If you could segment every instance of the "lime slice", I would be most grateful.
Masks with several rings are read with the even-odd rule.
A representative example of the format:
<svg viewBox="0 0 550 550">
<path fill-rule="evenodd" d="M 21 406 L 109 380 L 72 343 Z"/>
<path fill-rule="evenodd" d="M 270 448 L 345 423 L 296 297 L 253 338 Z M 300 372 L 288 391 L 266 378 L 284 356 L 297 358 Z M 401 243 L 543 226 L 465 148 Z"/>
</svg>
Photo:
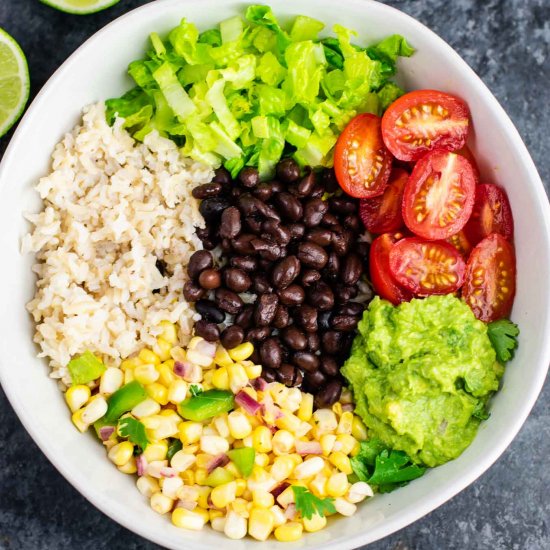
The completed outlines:
<svg viewBox="0 0 550 550">
<path fill-rule="evenodd" d="M 24 54 L 20 47 L 14 39 L 2 29 L 0 27 L 0 137 L 6 133 L 20 117 L 28 99 L 30 86 L 27 62 Z"/>
<path fill-rule="evenodd" d="M 121 0 L 41 0 L 41 2 L 61 11 L 72 14 L 90 14 L 95 13 L 110 7 L 119 2 Z"/>
</svg>

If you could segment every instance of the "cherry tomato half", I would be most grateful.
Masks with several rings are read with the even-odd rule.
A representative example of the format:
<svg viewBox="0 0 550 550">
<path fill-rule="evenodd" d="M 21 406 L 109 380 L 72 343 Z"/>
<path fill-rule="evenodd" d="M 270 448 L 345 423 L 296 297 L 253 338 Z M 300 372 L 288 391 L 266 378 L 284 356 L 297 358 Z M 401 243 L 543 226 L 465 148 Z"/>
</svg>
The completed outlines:
<svg viewBox="0 0 550 550">
<path fill-rule="evenodd" d="M 377 295 L 395 305 L 405 301 L 409 301 L 412 297 L 411 293 L 399 285 L 393 278 L 390 272 L 389 259 L 391 250 L 395 243 L 404 236 L 402 233 L 385 233 L 374 240 L 371 245 L 369 259 L 371 281 Z"/>
<path fill-rule="evenodd" d="M 403 168 L 393 168 L 388 185 L 382 195 L 369 199 L 361 199 L 359 206 L 359 214 L 367 230 L 373 233 L 378 234 L 397 230 L 403 227 L 402 206 L 402 202 L 403 192 L 409 175 Z"/>
<path fill-rule="evenodd" d="M 425 296 L 435 294 L 448 294 L 456 291 L 463 285 L 466 264 L 460 254 L 451 244 L 441 241 L 426 241 L 413 237 L 404 239 L 396 243 L 391 249 L 389 259 L 391 274 L 398 284 L 419 296 Z"/>
<path fill-rule="evenodd" d="M 455 152 L 465 157 L 469 161 L 473 168 L 476 175 L 476 178 L 479 182 L 480 178 L 480 172 L 478 164 L 476 159 L 468 146 L 464 145 L 465 146 Z"/>
<path fill-rule="evenodd" d="M 513 241 L 513 218 L 511 208 L 505 191 L 501 188 L 492 184 L 484 184 L 476 186 L 474 207 L 470 218 L 464 228 L 465 234 L 470 242 L 475 245 L 483 239 L 492 233 L 496 233 L 500 234 L 510 241 Z"/>
<path fill-rule="evenodd" d="M 397 158 L 404 161 L 418 160 L 427 152 L 437 148 L 452 151 L 456 151 L 464 146 L 467 138 L 469 127 L 469 110 L 465 102 L 457 97 L 443 92 L 432 90 L 420 90 L 405 94 L 392 103 L 385 112 L 382 119 L 382 134 L 384 142 L 392 154 Z"/>
<path fill-rule="evenodd" d="M 474 203 L 476 180 L 475 173 L 470 163 L 463 156 L 441 150 L 437 150 L 429 153 L 417 162 L 405 187 L 403 199 L 403 218 L 406 225 L 414 234 L 429 240 L 444 240 L 457 233 L 462 229 L 470 217 Z"/>
<path fill-rule="evenodd" d="M 455 247 L 465 260 L 467 260 L 472 250 L 473 246 L 465 235 L 464 230 L 463 230 L 450 237 L 445 241 Z"/>
<path fill-rule="evenodd" d="M 335 147 L 334 158 L 334 167 L 337 180 L 342 189 L 348 194 L 356 198 L 370 198 L 382 194 L 386 187 L 390 175 L 392 158 L 382 139 L 380 127 L 381 122 L 379 117 L 371 114 L 360 114 L 352 119 L 347 125 L 339 137 Z"/>
<path fill-rule="evenodd" d="M 466 268 L 465 281 L 463 289 L 463 296 L 477 318 L 485 322 L 491 322 L 508 316 L 511 310 L 515 293 L 516 281 L 516 266 L 514 248 L 502 235 L 494 233 L 482 240 L 474 249 L 471 254 Z"/>
</svg>

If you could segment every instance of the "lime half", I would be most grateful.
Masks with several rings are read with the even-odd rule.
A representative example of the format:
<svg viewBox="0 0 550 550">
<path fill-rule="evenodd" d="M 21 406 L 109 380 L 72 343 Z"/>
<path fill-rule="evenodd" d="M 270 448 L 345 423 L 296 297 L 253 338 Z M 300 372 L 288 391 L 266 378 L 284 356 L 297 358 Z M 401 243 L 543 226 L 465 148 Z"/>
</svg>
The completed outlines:
<svg viewBox="0 0 550 550">
<path fill-rule="evenodd" d="M 41 0 L 41 2 L 61 11 L 72 14 L 90 14 L 98 12 L 112 6 L 121 0 Z"/>
<path fill-rule="evenodd" d="M 28 99 L 30 86 L 27 62 L 24 54 L 20 47 L 14 39 L 2 29 L 0 27 L 0 137 L 4 135 L 13 125 L 19 118 L 24 109 Z"/>
</svg>

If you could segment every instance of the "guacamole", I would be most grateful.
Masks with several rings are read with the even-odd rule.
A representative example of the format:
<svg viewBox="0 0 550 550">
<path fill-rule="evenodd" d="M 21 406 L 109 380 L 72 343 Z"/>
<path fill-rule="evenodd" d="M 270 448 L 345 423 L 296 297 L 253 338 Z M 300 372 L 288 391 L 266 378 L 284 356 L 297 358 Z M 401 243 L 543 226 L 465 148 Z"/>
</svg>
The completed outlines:
<svg viewBox="0 0 550 550">
<path fill-rule="evenodd" d="M 396 307 L 388 302 L 375 297 L 358 326 L 359 333 L 354 342 L 351 354 L 341 371 L 349 383 L 356 401 L 356 413 L 364 420 L 372 437 L 376 437 L 392 448 L 406 452 L 415 463 L 435 466 L 457 457 L 473 440 L 482 417 L 488 397 L 498 388 L 503 368 L 496 360 L 495 352 L 487 335 L 487 326 L 475 318 L 469 307 L 459 299 L 450 295 L 411 300 Z"/>
</svg>

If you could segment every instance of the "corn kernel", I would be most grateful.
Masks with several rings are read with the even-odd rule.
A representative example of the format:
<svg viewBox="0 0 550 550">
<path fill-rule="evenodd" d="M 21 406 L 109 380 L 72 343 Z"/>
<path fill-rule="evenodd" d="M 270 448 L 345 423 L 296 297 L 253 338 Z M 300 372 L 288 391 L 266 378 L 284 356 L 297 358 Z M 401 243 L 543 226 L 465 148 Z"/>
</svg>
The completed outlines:
<svg viewBox="0 0 550 550">
<path fill-rule="evenodd" d="M 354 415 L 352 423 L 352 432 L 353 437 L 359 441 L 365 441 L 367 438 L 367 429 L 365 425 L 362 421 L 358 416 Z"/>
<path fill-rule="evenodd" d="M 251 365 L 244 366 L 245 371 L 248 378 L 252 380 L 260 377 L 262 372 L 262 366 L 253 364 Z"/>
<path fill-rule="evenodd" d="M 274 519 L 270 510 L 253 507 L 250 512 L 250 517 L 248 523 L 248 533 L 254 538 L 261 541 L 265 541 L 269 536 L 274 526 Z"/>
<path fill-rule="evenodd" d="M 236 498 L 230 505 L 231 509 L 242 517 L 247 518 L 249 517 L 249 508 L 250 502 L 243 498 Z"/>
<path fill-rule="evenodd" d="M 247 520 L 232 510 L 230 510 L 227 515 L 224 527 L 224 533 L 228 538 L 236 540 L 241 539 L 245 537 L 247 532 Z"/>
<path fill-rule="evenodd" d="M 257 453 L 269 453 L 272 449 L 272 434 L 270 429 L 267 426 L 261 425 L 254 429 L 252 436 L 252 445 L 254 449 Z"/>
<path fill-rule="evenodd" d="M 196 507 L 193 511 L 198 514 L 202 516 L 204 519 L 206 524 L 209 520 L 209 513 L 208 509 L 205 509 L 200 507 Z"/>
<path fill-rule="evenodd" d="M 228 421 L 228 416 L 226 412 L 215 417 L 212 422 L 218 433 L 222 437 L 226 438 L 226 439 L 230 437 L 230 433 Z"/>
<path fill-rule="evenodd" d="M 353 396 L 350 389 L 346 387 L 344 387 L 341 394 L 340 398 L 340 402 L 343 404 L 348 404 L 353 403 Z"/>
<path fill-rule="evenodd" d="M 217 508 L 224 508 L 230 503 L 235 500 L 236 496 L 236 485 L 235 481 L 233 481 L 213 488 L 210 497 L 213 505 Z"/>
<path fill-rule="evenodd" d="M 203 453 L 200 453 L 196 455 L 196 467 L 199 468 L 207 469 L 207 468 L 213 457 L 212 455 Z"/>
<path fill-rule="evenodd" d="M 327 482 L 327 476 L 323 473 L 318 473 L 308 484 L 308 488 L 314 495 L 318 497 L 323 498 L 327 496 L 327 488 L 326 490 Z"/>
<path fill-rule="evenodd" d="M 258 490 L 252 490 L 252 501 L 254 506 L 260 508 L 271 508 L 274 504 L 274 497 L 270 492 Z"/>
<path fill-rule="evenodd" d="M 232 437 L 236 439 L 242 439 L 248 436 L 252 433 L 252 428 L 249 421 L 245 414 L 239 411 L 234 411 L 228 414 L 228 419 L 229 429 Z"/>
<path fill-rule="evenodd" d="M 313 417 L 317 424 L 316 428 L 318 429 L 320 433 L 325 433 L 334 432 L 336 429 L 338 424 L 336 416 L 332 410 L 328 409 L 318 409 L 313 413 Z"/>
<path fill-rule="evenodd" d="M 159 441 L 155 442 L 150 442 L 144 450 L 143 453 L 144 458 L 149 462 L 165 460 L 168 450 L 168 443 L 165 441 Z"/>
<path fill-rule="evenodd" d="M 95 395 L 89 402 L 82 410 L 81 418 L 82 422 L 88 425 L 92 424 L 104 416 L 107 411 L 107 401 L 101 395 Z"/>
<path fill-rule="evenodd" d="M 211 522 L 217 518 L 225 518 L 223 511 L 214 509 L 213 510 L 212 508 L 208 510 L 209 516 L 209 521 Z"/>
<path fill-rule="evenodd" d="M 229 390 L 229 376 L 228 371 L 226 367 L 221 367 L 213 371 L 211 383 L 216 389 Z"/>
<path fill-rule="evenodd" d="M 291 457 L 287 456 L 279 456 L 274 459 L 273 464 L 270 471 L 270 475 L 279 482 L 287 479 L 295 468 L 295 464 Z"/>
<path fill-rule="evenodd" d="M 299 410 L 301 405 L 302 399 L 302 391 L 298 388 L 289 388 L 288 391 L 286 400 L 282 406 L 287 410 L 293 413 Z"/>
<path fill-rule="evenodd" d="M 108 453 L 108 457 L 114 464 L 118 466 L 122 466 L 128 462 L 133 455 L 134 445 L 128 441 L 124 441 L 112 447 Z"/>
<path fill-rule="evenodd" d="M 346 433 L 342 433 L 337 435 L 336 440 L 338 443 L 339 449 L 334 448 L 334 450 L 339 450 L 345 454 L 350 455 L 355 448 L 359 445 L 356 439 L 351 435 Z"/>
<path fill-rule="evenodd" d="M 183 450 L 179 450 L 173 455 L 170 463 L 171 467 L 180 473 L 183 472 L 192 466 L 197 461 L 197 457 L 193 455 L 183 452 Z"/>
<path fill-rule="evenodd" d="M 159 377 L 158 381 L 165 386 L 169 387 L 177 378 L 173 371 L 173 360 L 168 361 L 164 362 L 158 367 Z"/>
<path fill-rule="evenodd" d="M 75 412 L 87 403 L 91 395 L 91 391 L 89 387 L 85 385 L 75 385 L 68 388 L 65 394 L 65 399 L 70 409 L 73 414 Z"/>
<path fill-rule="evenodd" d="M 235 394 L 236 394 L 248 384 L 248 378 L 244 369 L 241 364 L 234 364 L 228 367 L 227 366 L 228 372 L 230 390 Z"/>
<path fill-rule="evenodd" d="M 201 530 L 204 526 L 206 522 L 205 518 L 202 514 L 179 507 L 172 512 L 171 520 L 173 524 L 178 527 L 193 530 Z"/>
<path fill-rule="evenodd" d="M 341 415 L 337 429 L 337 434 L 350 434 L 351 436 L 352 431 L 353 417 L 353 413 L 349 411 L 345 411 Z"/>
<path fill-rule="evenodd" d="M 236 488 L 236 496 L 238 497 L 242 496 L 247 487 L 246 480 L 242 478 L 237 478 L 236 480 L 235 478 Z"/>
<path fill-rule="evenodd" d="M 178 427 L 172 419 L 158 415 L 156 416 L 147 418 L 142 421 L 146 427 L 146 432 L 149 439 L 153 441 L 159 441 L 167 438 L 176 436 L 178 433 Z M 156 426 L 152 427 L 145 422 L 152 419 L 159 422 Z"/>
<path fill-rule="evenodd" d="M 135 357 L 133 358 L 127 359 L 122 361 L 120 367 L 120 369 L 124 371 L 128 370 L 132 370 L 138 365 L 142 364 L 141 360 L 139 358 Z"/>
<path fill-rule="evenodd" d="M 152 509 L 156 512 L 160 514 L 166 514 L 172 509 L 174 502 L 173 500 L 165 495 L 161 492 L 156 492 L 151 495 L 150 501 L 150 505 Z"/>
<path fill-rule="evenodd" d="M 362 501 L 368 497 L 372 497 L 374 493 L 373 492 L 371 487 L 366 483 L 361 481 L 355 483 L 350 486 L 346 496 L 346 500 L 354 504 L 358 503 Z"/>
<path fill-rule="evenodd" d="M 295 468 L 293 475 L 295 479 L 300 479 L 309 478 L 315 475 L 323 470 L 325 463 L 323 459 L 319 456 L 315 456 L 306 460 Z"/>
<path fill-rule="evenodd" d="M 189 486 L 184 484 L 184 485 L 180 487 L 177 491 L 177 498 L 183 501 L 190 503 L 197 503 L 199 496 L 199 491 L 198 487 L 194 486 Z"/>
<path fill-rule="evenodd" d="M 302 456 L 296 453 L 292 453 L 288 455 L 293 461 L 295 466 L 297 466 L 303 462 L 303 460 Z"/>
<path fill-rule="evenodd" d="M 226 453 L 229 449 L 229 445 L 228 441 L 224 438 L 220 436 L 212 435 L 204 435 L 200 437 L 200 447 L 203 452 L 212 455 L 217 455 L 221 453 Z"/>
<path fill-rule="evenodd" d="M 238 362 L 243 361 L 249 358 L 252 354 L 254 350 L 253 345 L 249 342 L 244 342 L 238 346 L 228 351 L 229 355 L 233 361 Z"/>
<path fill-rule="evenodd" d="M 139 359 L 145 364 L 149 363 L 155 365 L 159 365 L 161 361 L 159 357 L 151 350 L 144 348 L 138 354 Z"/>
<path fill-rule="evenodd" d="M 276 432 L 273 436 L 272 440 L 273 454 L 278 455 L 288 454 L 294 447 L 294 437 L 288 430 L 281 429 Z"/>
<path fill-rule="evenodd" d="M 226 519 L 224 515 L 220 517 L 215 517 L 210 519 L 211 526 L 213 530 L 219 532 L 223 532 L 225 527 L 225 523 Z M 213 511 L 212 509 L 211 512 Z"/>
<path fill-rule="evenodd" d="M 160 404 L 151 398 L 148 398 L 141 402 L 132 409 L 131 413 L 135 418 L 141 419 L 152 416 L 157 415 L 161 409 Z"/>
<path fill-rule="evenodd" d="M 171 477 L 169 478 L 165 478 L 161 479 L 161 483 L 162 493 L 167 496 L 173 499 L 178 499 L 177 494 L 179 489 L 183 487 L 183 480 L 179 477 Z"/>
<path fill-rule="evenodd" d="M 289 504 L 294 503 L 294 493 L 292 489 L 292 485 L 280 493 L 277 498 L 277 502 L 281 507 L 286 509 L 287 508 Z"/>
<path fill-rule="evenodd" d="M 145 387 L 147 394 L 155 401 L 161 405 L 166 405 L 168 402 L 168 391 L 166 387 L 159 383 L 152 383 Z"/>
<path fill-rule="evenodd" d="M 339 451 L 335 451 L 330 454 L 328 458 L 329 462 L 332 464 L 342 472 L 347 475 L 351 475 L 353 472 L 349 458 L 343 452 Z"/>
<path fill-rule="evenodd" d="M 203 380 L 202 382 L 204 391 L 215 388 L 214 387 L 212 381 L 214 372 L 216 372 L 213 370 L 208 370 L 210 371 L 205 371 L 203 374 Z"/>
<path fill-rule="evenodd" d="M 168 388 L 167 398 L 169 402 L 176 405 L 180 403 L 187 398 L 188 386 L 186 382 L 178 379 L 173 381 Z"/>
<path fill-rule="evenodd" d="M 157 381 L 159 377 L 159 373 L 154 364 L 150 363 L 145 363 L 147 364 L 140 365 L 135 368 L 133 372 L 135 380 L 139 382 L 144 385 L 152 384 L 152 383 Z"/>
<path fill-rule="evenodd" d="M 120 466 L 117 467 L 119 471 L 126 474 L 130 474 L 131 475 L 136 473 L 137 471 L 137 466 L 136 461 L 134 456 L 132 456 L 129 461 L 127 461 L 124 465 Z"/>
<path fill-rule="evenodd" d="M 357 511 L 357 506 L 343 498 L 335 498 L 334 503 L 335 508 L 338 513 L 344 516 L 352 516 Z"/>
<path fill-rule="evenodd" d="M 311 420 L 313 412 L 313 401 L 314 403 L 313 395 L 308 393 L 304 393 L 297 413 L 298 418 L 303 421 L 308 422 Z"/>
<path fill-rule="evenodd" d="M 291 413 L 285 410 L 282 411 L 282 416 L 276 420 L 275 424 L 279 429 L 283 429 L 296 434 L 296 432 L 300 430 L 302 422 L 298 417 Z"/>
<path fill-rule="evenodd" d="M 275 529 L 274 534 L 277 541 L 284 542 L 290 542 L 299 540 L 302 536 L 303 531 L 303 527 L 301 523 L 297 522 L 288 522 L 287 524 L 281 525 Z"/>
<path fill-rule="evenodd" d="M 237 478 L 242 475 L 240 471 L 237 467 L 233 462 L 230 462 L 224 467 L 226 471 L 227 471 L 231 474 L 236 478 Z"/>
<path fill-rule="evenodd" d="M 156 479 L 149 476 L 143 475 L 145 476 L 140 476 L 137 480 L 136 484 L 138 489 L 141 494 L 150 499 L 153 493 L 161 491 L 159 485 Z"/>
<path fill-rule="evenodd" d="M 207 486 L 203 486 L 199 484 L 198 488 L 199 494 L 198 501 L 197 499 L 198 504 L 200 507 L 208 509 L 209 507 L 208 499 L 209 499 L 212 490 L 213 489 Z"/>
<path fill-rule="evenodd" d="M 186 485 L 194 485 L 195 483 L 195 475 L 193 471 L 191 470 L 185 470 L 181 475 L 181 476 L 183 480 Z"/>
<path fill-rule="evenodd" d="M 274 520 L 274 528 L 275 528 L 286 523 L 287 519 L 281 507 L 276 504 L 269 509 L 272 513 Z"/>
<path fill-rule="evenodd" d="M 202 468 L 197 468 L 194 473 L 195 475 L 195 482 L 199 485 L 204 485 L 208 476 L 209 475 L 207 470 Z"/>
<path fill-rule="evenodd" d="M 322 449 L 323 455 L 328 456 L 332 451 L 334 447 L 336 440 L 336 436 L 333 434 L 324 434 L 320 437 L 319 441 Z"/>
<path fill-rule="evenodd" d="M 265 468 L 269 465 L 270 459 L 269 455 L 265 453 L 256 453 L 254 463 L 259 466 L 263 468 Z"/>
<path fill-rule="evenodd" d="M 156 354 L 161 362 L 167 360 L 171 358 L 170 352 L 172 347 L 171 344 L 161 337 L 158 337 L 153 348 L 154 353 Z"/>
<path fill-rule="evenodd" d="M 347 478 L 346 474 L 342 472 L 338 472 L 331 475 L 328 480 L 326 485 L 326 489 L 327 493 L 330 497 L 342 497 L 347 493 L 349 484 Z"/>
<path fill-rule="evenodd" d="M 223 367 L 227 367 L 234 363 L 227 350 L 223 346 L 217 345 L 216 352 L 214 357 L 214 361 L 218 366 Z"/>
<path fill-rule="evenodd" d="M 199 422 L 185 421 L 180 423 L 178 429 L 181 442 L 185 445 L 189 445 L 195 443 L 199 441 L 201 437 L 203 429 L 203 425 Z"/>
<path fill-rule="evenodd" d="M 175 325 L 169 321 L 165 320 L 166 321 L 161 321 L 159 325 L 162 329 L 160 336 L 166 341 L 173 346 L 177 342 L 178 338 L 177 333 L 177 329 Z"/>
<path fill-rule="evenodd" d="M 257 490 L 262 490 L 270 492 L 277 485 L 277 481 L 263 468 L 254 464 L 252 473 L 247 480 L 247 487 L 250 491 Z"/>
<path fill-rule="evenodd" d="M 127 384 L 135 380 L 134 369 L 128 369 L 124 371 L 124 384 Z"/>
<path fill-rule="evenodd" d="M 302 520 L 304 525 L 305 530 L 309 532 L 314 532 L 318 531 L 322 529 L 326 526 L 327 522 L 326 517 L 318 514 L 314 514 L 310 519 L 303 518 Z"/>
<path fill-rule="evenodd" d="M 343 412 L 342 405 L 340 402 L 337 402 L 332 405 L 331 409 L 337 416 L 341 416 L 342 412 Z"/>
</svg>

